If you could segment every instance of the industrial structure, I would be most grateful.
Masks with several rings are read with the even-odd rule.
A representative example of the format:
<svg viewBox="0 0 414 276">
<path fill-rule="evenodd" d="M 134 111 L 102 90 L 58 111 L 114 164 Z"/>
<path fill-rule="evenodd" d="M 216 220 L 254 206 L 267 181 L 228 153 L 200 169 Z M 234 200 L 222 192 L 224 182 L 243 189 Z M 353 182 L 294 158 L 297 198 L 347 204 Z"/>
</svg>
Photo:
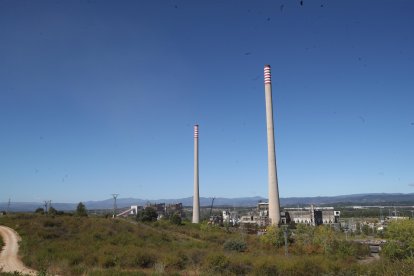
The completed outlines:
<svg viewBox="0 0 414 276">
<path fill-rule="evenodd" d="M 279 196 L 276 163 L 275 149 L 274 128 L 273 118 L 272 97 L 271 73 L 271 69 L 270 65 L 264 65 L 264 83 L 265 89 L 266 111 L 267 135 L 268 157 L 268 179 L 269 201 L 269 209 L 268 213 L 269 223 L 273 225 L 279 225 L 280 221 L 280 209 Z"/>
<path fill-rule="evenodd" d="M 300 208 L 284 208 L 289 214 L 290 219 L 296 223 L 306 224 L 310 225 L 315 226 L 323 224 L 332 224 L 339 223 L 340 211 L 335 211 L 333 207 L 316 207 L 312 205 L 310 207 Z"/>
<path fill-rule="evenodd" d="M 146 208 L 150 208 L 156 211 L 157 215 L 157 219 L 167 218 L 171 216 L 172 215 L 177 214 L 182 218 L 186 217 L 185 216 L 184 209 L 182 203 L 172 204 L 159 203 L 155 203 L 153 204 L 149 203 L 144 206 L 134 205 L 133 205 L 116 215 L 116 217 L 136 216 L 138 213 Z"/>
<path fill-rule="evenodd" d="M 199 128 L 198 124 L 194 125 L 194 185 L 193 206 L 193 210 L 192 223 L 199 223 L 200 215 L 200 208 L 199 189 L 199 164 L 198 160 L 199 156 L 198 155 L 199 151 L 198 140 L 199 133 L 198 126 Z"/>
<path fill-rule="evenodd" d="M 310 207 L 300 208 L 285 208 L 280 214 L 280 224 L 289 224 L 293 222 L 299 224 L 305 224 L 313 226 L 317 226 L 323 224 L 339 224 L 340 211 L 335 211 L 333 207 L 316 207 L 312 205 Z M 256 225 L 260 227 L 264 227 L 269 225 L 269 203 L 265 202 L 259 202 L 257 205 L 257 209 L 244 216 L 240 217 L 240 224 L 247 224 Z"/>
</svg>

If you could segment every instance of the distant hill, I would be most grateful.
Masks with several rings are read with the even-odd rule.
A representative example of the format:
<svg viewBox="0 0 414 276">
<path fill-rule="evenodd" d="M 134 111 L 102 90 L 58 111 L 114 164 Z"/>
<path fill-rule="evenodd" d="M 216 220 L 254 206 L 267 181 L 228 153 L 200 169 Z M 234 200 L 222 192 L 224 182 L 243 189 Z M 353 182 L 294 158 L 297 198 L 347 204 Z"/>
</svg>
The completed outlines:
<svg viewBox="0 0 414 276">
<path fill-rule="evenodd" d="M 414 205 L 414 193 L 407 194 L 399 193 L 373 193 L 371 194 L 358 194 L 334 196 L 304 197 L 297 197 L 281 198 L 281 206 L 287 206 L 308 205 L 312 204 L 317 205 L 374 205 L 389 205 L 393 204 L 406 205 Z M 188 197 L 177 199 L 165 199 L 151 200 L 131 198 L 121 198 L 117 199 L 117 204 L 118 208 L 124 208 L 133 205 L 144 205 L 148 203 L 181 203 L 185 206 L 192 206 L 192 197 Z M 225 198 L 215 197 L 214 206 L 255 207 L 259 201 L 267 202 L 267 198 L 257 197 Z M 10 211 L 15 212 L 33 211 L 40 207 L 43 207 L 43 203 L 37 202 L 11 202 Z M 113 198 L 100 201 L 88 201 L 84 203 L 89 210 L 98 209 L 111 209 L 113 206 Z M 76 209 L 77 203 L 51 203 L 55 209 L 65 211 L 71 211 Z M 200 197 L 200 206 L 210 206 L 212 198 Z M 7 210 L 7 203 L 4 202 L 0 204 L 0 210 Z"/>
</svg>

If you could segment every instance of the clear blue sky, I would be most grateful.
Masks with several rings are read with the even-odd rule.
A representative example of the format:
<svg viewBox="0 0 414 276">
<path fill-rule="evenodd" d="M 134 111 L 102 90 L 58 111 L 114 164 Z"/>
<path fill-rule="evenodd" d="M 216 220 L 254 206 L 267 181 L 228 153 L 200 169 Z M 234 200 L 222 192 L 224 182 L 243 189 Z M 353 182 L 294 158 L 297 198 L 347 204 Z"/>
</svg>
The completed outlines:
<svg viewBox="0 0 414 276">
<path fill-rule="evenodd" d="M 200 196 L 212 197 L 267 196 L 267 156 L 263 65 L 272 65 L 276 144 L 280 193 L 281 197 L 331 195 L 378 192 L 412 193 L 414 187 L 414 1 L 302 1 L 229 1 L 0 1 L 0 201 L 30 201 L 75 202 L 110 198 L 110 193 L 119 193 L 121 197 L 134 197 L 152 199 L 192 196 L 193 178 L 193 123 L 200 123 Z"/>
</svg>

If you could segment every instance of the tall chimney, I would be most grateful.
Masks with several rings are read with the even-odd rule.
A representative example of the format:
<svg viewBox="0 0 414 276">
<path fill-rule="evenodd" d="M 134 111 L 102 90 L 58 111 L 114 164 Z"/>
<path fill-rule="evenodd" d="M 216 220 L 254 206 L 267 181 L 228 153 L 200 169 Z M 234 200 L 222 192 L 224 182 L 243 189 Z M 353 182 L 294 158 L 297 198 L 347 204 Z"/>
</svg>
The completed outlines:
<svg viewBox="0 0 414 276">
<path fill-rule="evenodd" d="M 199 201 L 199 177 L 198 148 L 198 125 L 194 125 L 194 185 L 193 206 L 193 212 L 192 223 L 199 223 L 200 212 Z"/>
<path fill-rule="evenodd" d="M 271 71 L 270 65 L 264 65 L 264 82 L 265 88 L 266 110 L 267 133 L 268 155 L 268 178 L 269 200 L 269 214 L 270 224 L 278 226 L 280 222 L 280 208 L 277 176 L 276 163 L 275 151 L 274 130 L 273 118 L 272 101 Z"/>
</svg>

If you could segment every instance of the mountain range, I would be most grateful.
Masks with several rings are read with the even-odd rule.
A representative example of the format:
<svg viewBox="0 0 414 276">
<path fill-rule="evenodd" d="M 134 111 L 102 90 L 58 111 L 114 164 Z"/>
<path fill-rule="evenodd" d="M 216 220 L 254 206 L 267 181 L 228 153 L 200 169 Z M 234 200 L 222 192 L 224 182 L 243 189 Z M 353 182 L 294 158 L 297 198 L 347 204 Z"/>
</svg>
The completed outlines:
<svg viewBox="0 0 414 276">
<path fill-rule="evenodd" d="M 357 194 L 334 196 L 302 197 L 289 197 L 280 199 L 282 207 L 314 204 L 319 206 L 328 205 L 391 205 L 395 204 L 402 205 L 414 205 L 414 193 L 405 194 L 401 193 L 371 193 L 369 194 Z M 117 199 L 117 208 L 124 208 L 133 205 L 139 205 L 143 206 L 149 203 L 164 203 L 168 204 L 175 203 L 181 203 L 185 206 L 192 206 L 192 197 L 188 197 L 177 199 L 165 199 L 151 200 L 132 198 L 121 198 Z M 255 197 L 225 198 L 218 197 L 214 199 L 214 206 L 249 207 L 255 207 L 259 201 L 268 202 L 265 197 Z M 42 202 L 10 202 L 9 212 L 31 212 L 40 207 L 44 207 Z M 84 203 L 88 210 L 99 209 L 113 209 L 113 198 L 97 201 L 88 201 Z M 78 203 L 56 203 L 52 202 L 52 205 L 55 209 L 63 211 L 70 211 L 75 210 Z M 212 198 L 200 197 L 200 206 L 210 206 L 212 202 Z M 4 211 L 8 209 L 8 203 L 3 201 L 0 205 L 0 211 Z"/>
</svg>

